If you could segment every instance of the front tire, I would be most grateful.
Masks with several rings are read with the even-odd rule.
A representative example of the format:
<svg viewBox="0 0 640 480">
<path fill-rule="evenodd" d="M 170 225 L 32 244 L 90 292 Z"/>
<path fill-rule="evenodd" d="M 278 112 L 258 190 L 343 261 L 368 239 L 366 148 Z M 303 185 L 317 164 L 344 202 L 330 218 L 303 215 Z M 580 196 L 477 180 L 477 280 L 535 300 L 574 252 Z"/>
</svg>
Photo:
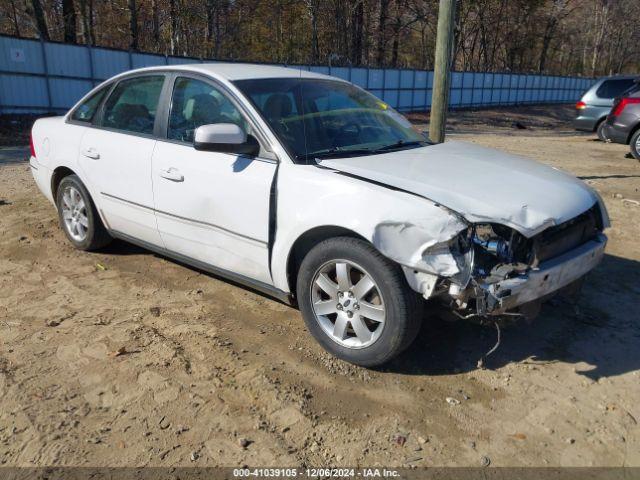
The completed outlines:
<svg viewBox="0 0 640 480">
<path fill-rule="evenodd" d="M 640 129 L 638 129 L 632 136 L 630 140 L 630 151 L 632 155 L 635 159 L 640 160 Z"/>
<path fill-rule="evenodd" d="M 86 188 L 77 175 L 69 175 L 61 180 L 56 193 L 56 202 L 60 224 L 66 236 L 75 248 L 86 251 L 96 250 L 107 245 L 112 240 L 101 221 L 96 208 Z"/>
<path fill-rule="evenodd" d="M 298 303 L 308 329 L 323 348 L 335 356 L 351 363 L 367 367 L 379 366 L 390 360 L 411 344 L 418 332 L 421 321 L 419 296 L 409 288 L 401 268 L 363 240 L 349 237 L 338 237 L 323 241 L 314 247 L 303 260 L 298 273 L 297 286 Z"/>
</svg>

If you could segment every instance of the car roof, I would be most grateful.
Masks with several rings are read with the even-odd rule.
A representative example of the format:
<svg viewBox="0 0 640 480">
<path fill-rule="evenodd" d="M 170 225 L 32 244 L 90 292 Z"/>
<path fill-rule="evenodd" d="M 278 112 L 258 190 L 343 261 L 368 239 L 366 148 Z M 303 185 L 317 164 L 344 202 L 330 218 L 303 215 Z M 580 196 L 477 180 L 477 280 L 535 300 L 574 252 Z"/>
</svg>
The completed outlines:
<svg viewBox="0 0 640 480">
<path fill-rule="evenodd" d="M 630 74 L 628 75 L 615 75 L 603 77 L 601 77 L 597 80 L 600 82 L 608 80 L 617 80 L 634 79 L 639 77 L 638 73 L 634 75 Z"/>
<path fill-rule="evenodd" d="M 281 66 L 261 64 L 243 63 L 229 63 L 201 63 L 170 65 L 144 68 L 128 71 L 126 74 L 146 72 L 160 70 L 184 71 L 188 72 L 199 73 L 232 81 L 251 79 L 280 78 L 315 78 L 320 79 L 341 80 L 334 77 L 304 70 L 296 67 L 292 68 Z"/>
</svg>

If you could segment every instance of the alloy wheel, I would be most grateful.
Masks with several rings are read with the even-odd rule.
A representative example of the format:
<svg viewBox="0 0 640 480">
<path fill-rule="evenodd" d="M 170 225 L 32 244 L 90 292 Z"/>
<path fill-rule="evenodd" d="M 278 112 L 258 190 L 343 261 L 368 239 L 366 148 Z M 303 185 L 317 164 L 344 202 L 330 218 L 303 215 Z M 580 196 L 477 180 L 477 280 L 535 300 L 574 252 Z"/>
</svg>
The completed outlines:
<svg viewBox="0 0 640 480">
<path fill-rule="evenodd" d="M 62 211 L 62 217 L 64 221 L 65 227 L 69 235 L 77 242 L 82 242 L 86 239 L 89 226 L 89 222 L 86 209 L 86 205 L 79 191 L 74 187 L 69 185 L 64 188 L 61 207 Z"/>
<path fill-rule="evenodd" d="M 316 320 L 326 335 L 338 344 L 350 348 L 356 349 L 368 347 L 376 341 L 380 336 L 384 327 L 386 316 L 384 301 L 379 287 L 371 275 L 363 268 L 355 263 L 347 260 L 333 260 L 324 264 L 316 271 L 311 288 L 312 307 Z"/>
</svg>

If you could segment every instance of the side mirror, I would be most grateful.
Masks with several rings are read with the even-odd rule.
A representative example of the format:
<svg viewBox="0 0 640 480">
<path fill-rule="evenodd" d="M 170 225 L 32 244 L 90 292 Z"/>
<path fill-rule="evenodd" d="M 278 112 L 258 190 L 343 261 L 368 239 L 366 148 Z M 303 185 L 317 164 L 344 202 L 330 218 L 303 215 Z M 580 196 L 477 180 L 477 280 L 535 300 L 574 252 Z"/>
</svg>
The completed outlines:
<svg viewBox="0 0 640 480">
<path fill-rule="evenodd" d="M 194 140 L 194 149 L 202 151 L 207 151 L 258 156 L 260 148 L 258 141 L 252 136 L 245 133 L 238 125 L 229 123 L 213 124 L 203 125 L 195 129 Z"/>
</svg>

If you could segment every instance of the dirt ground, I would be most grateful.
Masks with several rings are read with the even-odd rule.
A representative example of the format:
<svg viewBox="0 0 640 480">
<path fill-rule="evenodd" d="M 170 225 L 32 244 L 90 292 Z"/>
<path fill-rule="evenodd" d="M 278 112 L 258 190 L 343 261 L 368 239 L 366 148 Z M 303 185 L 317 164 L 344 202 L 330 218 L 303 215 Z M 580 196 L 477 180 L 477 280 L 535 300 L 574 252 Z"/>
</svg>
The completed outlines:
<svg viewBox="0 0 640 480">
<path fill-rule="evenodd" d="M 640 466 L 640 328 L 638 310 L 640 295 L 640 163 L 626 156 L 627 147 L 596 142 L 593 136 L 573 134 L 564 119 L 571 110 L 545 107 L 525 117 L 521 112 L 465 112 L 451 124 L 461 133 L 450 137 L 522 154 L 578 175 L 601 192 L 612 219 L 606 258 L 590 277 L 577 306 L 559 302 L 546 305 L 539 319 L 504 330 L 501 348 L 488 360 L 486 371 L 475 368 L 478 358 L 495 343 L 494 331 L 462 322 L 450 323 L 428 315 L 414 347 L 383 369 L 369 370 L 351 366 L 324 353 L 306 331 L 298 310 L 119 241 L 98 254 L 74 251 L 59 229 L 54 209 L 37 190 L 25 162 L 0 162 L 0 466 L 88 465 L 93 466 L 484 466 Z M 521 120 L 504 120 L 507 115 L 521 115 Z M 525 130 L 513 126 L 514 121 L 525 122 Z"/>
</svg>

